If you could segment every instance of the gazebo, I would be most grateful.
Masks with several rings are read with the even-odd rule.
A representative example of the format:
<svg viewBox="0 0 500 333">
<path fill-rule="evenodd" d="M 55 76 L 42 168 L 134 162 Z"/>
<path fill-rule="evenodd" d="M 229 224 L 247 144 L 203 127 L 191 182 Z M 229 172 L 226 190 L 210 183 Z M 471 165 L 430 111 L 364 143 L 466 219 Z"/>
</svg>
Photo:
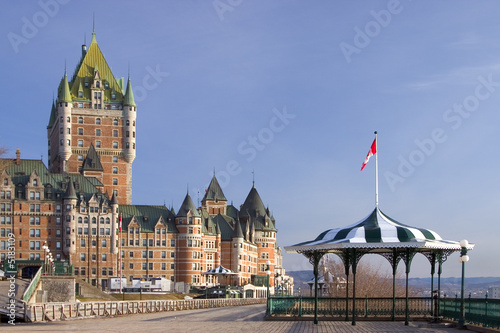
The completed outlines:
<svg viewBox="0 0 500 333">
<path fill-rule="evenodd" d="M 204 275 L 223 276 L 225 276 L 224 277 L 237 275 L 238 274 L 234 272 L 229 269 L 226 268 L 221 265 L 217 267 L 209 270 L 200 274 Z"/>
<path fill-rule="evenodd" d="M 408 277 L 413 259 L 416 253 L 422 253 L 429 261 L 431 266 L 432 290 L 436 264 L 438 264 L 438 291 L 440 291 L 440 278 L 442 271 L 442 265 L 450 254 L 462 250 L 459 242 L 443 240 L 437 233 L 431 230 L 413 227 L 400 223 L 386 215 L 379 209 L 377 204 L 375 209 L 365 218 L 358 222 L 342 228 L 329 229 L 321 233 L 316 239 L 284 248 L 288 253 L 300 253 L 307 257 L 313 266 L 315 281 L 315 300 L 314 323 L 318 324 L 317 313 L 318 296 L 317 292 L 318 280 L 318 268 L 321 258 L 328 253 L 335 254 L 340 257 L 344 265 L 347 278 L 349 277 L 349 269 L 351 269 L 353 276 L 352 324 L 355 325 L 356 321 L 355 301 L 356 297 L 356 270 L 359 260 L 366 254 L 379 254 L 388 260 L 392 268 L 393 278 L 393 299 L 392 320 L 395 320 L 395 290 L 396 282 L 395 277 L 398 264 L 402 259 L 406 267 L 406 288 L 405 325 L 408 325 L 409 318 Z M 347 279 L 346 290 L 346 320 L 349 320 L 348 303 L 349 284 Z M 475 244 L 469 244 L 466 250 L 472 250 Z"/>
</svg>

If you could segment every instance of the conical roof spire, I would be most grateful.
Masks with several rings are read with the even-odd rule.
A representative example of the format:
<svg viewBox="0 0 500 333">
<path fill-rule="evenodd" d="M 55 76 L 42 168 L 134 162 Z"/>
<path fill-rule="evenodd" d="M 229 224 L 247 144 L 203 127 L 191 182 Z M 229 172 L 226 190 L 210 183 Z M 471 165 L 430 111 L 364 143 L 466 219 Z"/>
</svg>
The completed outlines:
<svg viewBox="0 0 500 333">
<path fill-rule="evenodd" d="M 49 124 L 48 124 L 47 128 L 51 128 L 55 122 L 56 116 L 56 108 L 54 99 L 53 98 L 52 109 L 51 107 L 51 112 L 49 120 Z"/>
<path fill-rule="evenodd" d="M 189 194 L 188 192 L 176 216 L 179 217 L 186 217 L 188 212 L 189 212 L 190 210 L 194 217 L 195 216 L 199 217 L 200 215 Z"/>
<path fill-rule="evenodd" d="M 232 237 L 235 238 L 244 238 L 244 236 L 242 230 L 241 225 L 239 220 L 236 220 L 236 224 L 234 229 L 233 232 Z"/>
<path fill-rule="evenodd" d="M 132 89 L 131 83 L 130 76 L 128 78 L 125 96 L 124 95 L 124 100 L 123 104 L 127 106 L 136 106 Z"/>
<path fill-rule="evenodd" d="M 202 200 L 203 201 L 210 200 L 227 201 L 215 175 L 215 173 L 208 187 Z"/>
<path fill-rule="evenodd" d="M 71 180 L 72 179 L 69 179 L 68 186 L 65 194 L 64 199 L 78 199 L 73 183 Z"/>
<path fill-rule="evenodd" d="M 100 157 L 95 148 L 93 144 L 91 143 L 82 167 L 83 171 L 103 171 L 103 167 L 100 161 Z"/>
<path fill-rule="evenodd" d="M 58 98 L 59 102 L 71 102 L 72 100 L 68 81 L 66 72 L 65 71 L 64 77 L 61 81 L 61 83 Z"/>
</svg>

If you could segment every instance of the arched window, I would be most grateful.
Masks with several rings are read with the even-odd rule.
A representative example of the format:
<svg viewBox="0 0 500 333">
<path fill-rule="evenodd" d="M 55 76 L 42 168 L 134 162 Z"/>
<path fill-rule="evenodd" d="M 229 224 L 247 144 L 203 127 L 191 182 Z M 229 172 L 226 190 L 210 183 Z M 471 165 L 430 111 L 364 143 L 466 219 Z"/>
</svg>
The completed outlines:
<svg viewBox="0 0 500 333">
<path fill-rule="evenodd" d="M 95 224 L 97 223 L 97 221 L 96 217 L 93 217 L 92 219 L 92 223 Z"/>
<path fill-rule="evenodd" d="M 116 125 L 114 126 L 118 125 L 118 120 L 116 119 L 113 120 L 113 125 Z"/>
<path fill-rule="evenodd" d="M 69 124 L 71 120 L 70 117 L 69 118 L 68 116 L 66 121 L 67 121 Z"/>
<path fill-rule="evenodd" d="M 83 117 L 79 117 L 78 119 L 78 123 L 83 124 Z"/>
<path fill-rule="evenodd" d="M 100 118 L 96 118 L 96 124 L 99 124 L 97 125 L 101 124 L 101 119 Z"/>
</svg>

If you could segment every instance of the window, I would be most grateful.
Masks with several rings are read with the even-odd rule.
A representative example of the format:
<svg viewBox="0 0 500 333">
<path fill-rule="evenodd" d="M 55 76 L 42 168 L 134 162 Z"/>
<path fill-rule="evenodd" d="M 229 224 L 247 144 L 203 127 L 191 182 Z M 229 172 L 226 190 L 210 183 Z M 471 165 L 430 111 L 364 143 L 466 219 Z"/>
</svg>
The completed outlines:
<svg viewBox="0 0 500 333">
<path fill-rule="evenodd" d="M 161 258 L 164 259 L 166 258 L 166 251 L 162 251 L 161 254 Z"/>
<path fill-rule="evenodd" d="M 146 263 L 142 263 L 142 270 L 146 270 L 147 268 L 147 264 Z"/>
<path fill-rule="evenodd" d="M 113 185 L 118 185 L 118 179 L 117 178 L 113 178 Z"/>
<path fill-rule="evenodd" d="M 113 130 L 113 137 L 118 137 L 118 130 Z"/>
<path fill-rule="evenodd" d="M 81 253 L 80 256 L 80 261 L 84 262 L 86 258 L 85 255 L 85 253 Z M 83 274 L 84 274 L 83 270 L 82 273 Z"/>
<path fill-rule="evenodd" d="M 129 266 L 130 269 L 133 269 L 133 263 L 130 263 Z"/>
<path fill-rule="evenodd" d="M 78 155 L 78 161 L 83 161 L 83 155 Z"/>
<path fill-rule="evenodd" d="M 96 136 L 101 136 L 101 129 L 96 129 Z"/>
<path fill-rule="evenodd" d="M 71 134 L 71 132 L 70 128 L 67 128 L 66 132 L 68 133 L 66 134 Z"/>
<path fill-rule="evenodd" d="M 56 249 L 61 249 L 61 242 L 60 241 L 56 241 Z"/>
<path fill-rule="evenodd" d="M 116 149 L 117 147 L 118 149 L 118 142 L 114 141 L 113 140 L 112 147 Z"/>
<path fill-rule="evenodd" d="M 142 251 L 142 258 L 147 258 L 147 251 Z"/>
<path fill-rule="evenodd" d="M 107 241 L 108 240 L 104 239 L 103 238 L 101 246 L 103 247 L 107 247 Z"/>
<path fill-rule="evenodd" d="M 113 120 L 113 125 L 116 125 L 114 126 L 118 125 L 118 120 L 116 119 Z"/>
<path fill-rule="evenodd" d="M 80 242 L 81 240 L 80 244 L 81 242 L 80 246 L 82 247 L 85 247 L 85 239 L 81 239 Z"/>
<path fill-rule="evenodd" d="M 68 122 L 66 123 L 70 123 L 71 121 L 70 117 L 67 117 L 66 121 Z"/>
<path fill-rule="evenodd" d="M 83 128 L 78 128 L 78 135 L 83 135 Z"/>
<path fill-rule="evenodd" d="M 101 148 L 101 141 L 96 141 L 96 146 L 97 148 Z"/>
<path fill-rule="evenodd" d="M 129 120 L 126 120 L 126 126 L 130 126 L 130 124 Z"/>
<path fill-rule="evenodd" d="M 117 156 L 113 156 L 112 161 L 114 162 L 112 163 L 117 163 L 118 161 L 118 157 Z"/>
<path fill-rule="evenodd" d="M 113 174 L 118 174 L 118 168 L 117 167 L 113 167 L 112 170 Z"/>
<path fill-rule="evenodd" d="M 101 123 L 101 119 L 100 118 L 96 118 L 96 124 L 100 125 Z"/>
<path fill-rule="evenodd" d="M 83 91 L 79 91 L 78 94 L 78 98 L 83 98 Z"/>
<path fill-rule="evenodd" d="M 83 124 L 83 118 L 81 117 L 78 118 L 78 123 L 81 124 Z"/>
<path fill-rule="evenodd" d="M 83 147 L 83 140 L 78 140 L 78 147 Z"/>
</svg>

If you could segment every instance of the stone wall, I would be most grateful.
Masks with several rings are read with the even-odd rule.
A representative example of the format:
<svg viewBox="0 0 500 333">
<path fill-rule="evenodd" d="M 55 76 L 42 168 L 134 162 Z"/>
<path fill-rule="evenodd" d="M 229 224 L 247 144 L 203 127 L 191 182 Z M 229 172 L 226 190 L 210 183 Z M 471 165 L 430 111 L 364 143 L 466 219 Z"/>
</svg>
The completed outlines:
<svg viewBox="0 0 500 333">
<path fill-rule="evenodd" d="M 75 302 L 75 279 L 72 277 L 43 276 L 41 279 L 42 290 L 47 293 L 47 302 Z"/>
</svg>

